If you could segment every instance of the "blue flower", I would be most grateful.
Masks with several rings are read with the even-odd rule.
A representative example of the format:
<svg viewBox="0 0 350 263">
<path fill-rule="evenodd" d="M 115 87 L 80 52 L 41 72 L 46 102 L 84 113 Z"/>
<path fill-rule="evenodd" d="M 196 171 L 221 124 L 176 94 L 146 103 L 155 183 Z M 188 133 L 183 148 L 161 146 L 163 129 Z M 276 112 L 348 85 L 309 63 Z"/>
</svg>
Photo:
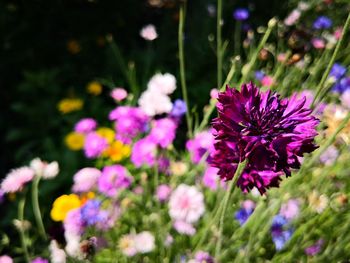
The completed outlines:
<svg viewBox="0 0 350 263">
<path fill-rule="evenodd" d="M 294 231 L 292 228 L 288 227 L 288 223 L 289 223 L 287 219 L 281 215 L 276 215 L 273 219 L 272 223 L 271 230 L 272 239 L 275 245 L 276 249 L 277 250 L 281 250 L 284 246 L 286 242 L 290 239 Z"/>
<path fill-rule="evenodd" d="M 350 89 L 350 77 L 344 77 L 333 86 L 332 90 L 335 92 L 341 93 L 341 94 L 347 90 Z"/>
<path fill-rule="evenodd" d="M 260 81 L 264 78 L 265 74 L 263 71 L 259 70 L 260 71 L 256 71 L 255 74 L 255 78 Z"/>
<path fill-rule="evenodd" d="M 235 19 L 239 21 L 243 21 L 248 19 L 249 17 L 249 11 L 247 9 L 243 8 L 240 8 L 236 9 L 233 13 L 233 15 L 234 19 Z"/>
<path fill-rule="evenodd" d="M 81 216 L 84 222 L 88 225 L 93 225 L 100 222 L 106 221 L 107 217 L 107 215 L 106 211 L 100 210 L 101 203 L 100 201 L 95 199 L 92 199 L 87 201 L 81 209 Z"/>
<path fill-rule="evenodd" d="M 347 70 L 346 67 L 345 67 L 338 63 L 335 63 L 332 67 L 329 75 L 333 77 L 337 80 L 341 79 L 346 73 Z"/>
<path fill-rule="evenodd" d="M 171 113 L 171 116 L 177 117 L 181 117 L 182 116 L 186 113 L 187 109 L 186 103 L 182 100 L 181 99 L 177 99 L 174 103 Z"/>
<path fill-rule="evenodd" d="M 331 27 L 332 25 L 332 20 L 325 16 L 321 16 L 319 17 L 314 21 L 313 26 L 314 29 L 319 29 L 317 30 L 323 29 L 327 29 Z"/>
</svg>

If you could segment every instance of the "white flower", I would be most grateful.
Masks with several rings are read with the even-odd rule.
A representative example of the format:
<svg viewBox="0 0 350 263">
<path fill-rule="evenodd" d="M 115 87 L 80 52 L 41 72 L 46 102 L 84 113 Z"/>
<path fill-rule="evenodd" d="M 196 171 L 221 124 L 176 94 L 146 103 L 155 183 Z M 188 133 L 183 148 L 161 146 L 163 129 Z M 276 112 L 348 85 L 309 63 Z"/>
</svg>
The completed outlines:
<svg viewBox="0 0 350 263">
<path fill-rule="evenodd" d="M 135 244 L 135 235 L 131 234 L 129 234 L 121 237 L 121 238 L 119 241 L 119 247 L 124 255 L 128 256 L 129 257 L 134 256 L 137 252 L 137 250 Z"/>
<path fill-rule="evenodd" d="M 172 74 L 168 73 L 163 74 L 159 73 L 156 73 L 149 81 L 147 87 L 147 89 L 152 91 L 155 92 L 168 95 L 173 93 L 175 91 L 176 87 L 176 79 Z"/>
<path fill-rule="evenodd" d="M 36 175 L 41 176 L 46 179 L 50 179 L 56 177 L 59 172 L 59 167 L 57 162 L 56 161 L 49 163 L 46 162 L 41 160 L 40 158 L 34 158 L 30 163 L 30 167 L 34 170 Z"/>
<path fill-rule="evenodd" d="M 142 253 L 147 253 L 152 251 L 155 247 L 155 239 L 153 235 L 149 232 L 147 231 L 143 231 L 135 236 L 134 240 L 135 244 L 135 249 L 136 247 L 137 252 Z"/>
<path fill-rule="evenodd" d="M 49 247 L 51 262 L 54 263 L 66 263 L 66 255 L 64 250 L 59 248 L 57 243 L 56 240 L 52 240 Z"/>
<path fill-rule="evenodd" d="M 80 235 L 77 235 L 71 232 L 65 231 L 64 236 L 65 234 L 66 245 L 65 249 L 68 255 L 75 258 L 82 258 L 82 256 L 80 248 Z"/>
<path fill-rule="evenodd" d="M 170 99 L 167 95 L 161 94 L 158 92 L 154 92 L 150 90 L 146 90 L 145 93 L 144 91 L 138 101 L 139 105 L 143 112 L 149 116 L 153 116 L 159 114 L 165 113 L 169 113 L 172 109 L 173 105 Z"/>
<path fill-rule="evenodd" d="M 151 24 L 148 25 L 142 28 L 142 30 L 140 32 L 140 36 L 146 40 L 148 41 L 152 41 L 155 40 L 158 36 L 155 26 Z"/>
<path fill-rule="evenodd" d="M 204 203 L 204 197 L 202 193 L 194 186 L 189 186 L 184 184 L 180 184 L 172 193 L 169 201 L 169 213 L 170 217 L 176 221 L 181 221 L 192 224 L 198 221 L 203 214 L 205 210 Z"/>
</svg>

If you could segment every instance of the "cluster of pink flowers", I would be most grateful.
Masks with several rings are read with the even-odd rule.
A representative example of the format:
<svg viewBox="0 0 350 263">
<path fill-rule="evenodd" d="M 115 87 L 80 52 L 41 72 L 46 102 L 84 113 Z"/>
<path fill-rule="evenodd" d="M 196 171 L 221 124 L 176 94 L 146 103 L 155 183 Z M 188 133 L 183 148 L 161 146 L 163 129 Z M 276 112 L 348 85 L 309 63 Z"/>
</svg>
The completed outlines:
<svg viewBox="0 0 350 263">
<path fill-rule="evenodd" d="M 212 131 L 204 131 L 197 134 L 196 134 L 194 138 L 187 141 L 186 146 L 187 150 L 189 151 L 191 155 L 191 159 L 193 163 L 197 164 L 201 161 L 202 157 L 206 154 L 210 155 L 214 150 L 214 137 L 212 133 Z"/>
<path fill-rule="evenodd" d="M 102 173 L 98 179 L 98 187 L 99 191 L 107 196 L 111 197 L 115 197 L 118 193 L 119 190 L 127 188 L 131 185 L 132 179 L 132 178 L 128 173 L 127 169 L 120 165 L 112 165 L 110 166 L 105 166 L 102 171 Z"/>
</svg>

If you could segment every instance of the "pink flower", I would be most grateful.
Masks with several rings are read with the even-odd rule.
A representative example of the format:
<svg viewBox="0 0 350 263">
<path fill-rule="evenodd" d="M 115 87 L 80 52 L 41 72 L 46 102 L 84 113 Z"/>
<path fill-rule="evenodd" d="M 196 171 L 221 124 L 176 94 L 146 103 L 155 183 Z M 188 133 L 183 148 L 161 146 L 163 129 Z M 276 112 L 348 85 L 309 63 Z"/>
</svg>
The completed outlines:
<svg viewBox="0 0 350 263">
<path fill-rule="evenodd" d="M 87 167 L 80 170 L 74 175 L 73 179 L 74 183 L 72 188 L 73 192 L 88 192 L 92 190 L 96 185 L 97 181 L 101 174 L 101 171 L 95 168 Z"/>
<path fill-rule="evenodd" d="M 135 245 L 136 251 L 143 254 L 151 252 L 155 247 L 155 239 L 153 235 L 148 231 L 144 231 L 137 234 L 134 239 Z"/>
<path fill-rule="evenodd" d="M 334 33 L 335 38 L 338 40 L 341 38 L 343 30 L 344 29 L 340 27 L 339 29 L 338 27 Z"/>
<path fill-rule="evenodd" d="M 173 226 L 178 233 L 183 234 L 190 236 L 192 236 L 196 233 L 196 229 L 194 228 L 192 224 L 179 220 L 174 222 Z"/>
<path fill-rule="evenodd" d="M 106 139 L 95 133 L 89 133 L 86 137 L 84 147 L 84 151 L 87 158 L 94 158 L 99 157 L 106 148 L 107 148 L 108 144 Z"/>
<path fill-rule="evenodd" d="M 287 26 L 291 26 L 293 25 L 299 20 L 301 13 L 298 9 L 294 9 L 284 21 L 284 24 Z"/>
<path fill-rule="evenodd" d="M 8 174 L 2 182 L 1 185 L 1 190 L 5 192 L 6 193 L 14 193 L 23 189 L 24 185 L 32 180 L 34 176 L 35 175 L 34 170 L 29 167 L 25 166 L 20 168 L 14 169 Z"/>
<path fill-rule="evenodd" d="M 205 153 L 206 155 L 207 151 L 209 154 L 213 152 L 214 148 L 214 137 L 211 131 L 204 131 L 195 135 L 195 137 L 187 142 L 186 145 L 187 150 L 189 151 L 191 155 L 191 159 L 193 163 L 198 164 Z"/>
<path fill-rule="evenodd" d="M 283 216 L 288 220 L 290 220 L 296 218 L 299 214 L 299 201 L 295 199 L 290 199 L 289 201 L 281 206 L 280 213 Z"/>
<path fill-rule="evenodd" d="M 118 190 L 128 188 L 131 184 L 133 178 L 132 177 L 128 175 L 128 173 L 127 169 L 120 165 L 113 165 L 109 166 L 105 166 L 102 171 L 102 173 L 98 180 L 98 188 L 100 192 L 110 197 L 114 197 L 118 194 Z"/>
<path fill-rule="evenodd" d="M 184 185 L 186 184 L 180 184 L 173 192 L 170 197 L 169 204 L 169 214 L 172 219 L 176 221 L 182 221 L 188 223 L 196 223 L 203 214 L 205 210 L 204 201 L 204 197 L 202 193 L 194 186 Z"/>
<path fill-rule="evenodd" d="M 64 220 L 64 224 L 63 222 L 65 232 L 67 232 L 71 233 L 75 235 L 82 235 L 84 230 L 85 226 L 84 222 L 81 216 L 81 213 L 80 208 L 79 208 L 69 211 L 65 219 Z"/>
<path fill-rule="evenodd" d="M 210 167 L 210 165 L 205 171 L 204 175 L 202 179 L 203 184 L 207 187 L 214 191 L 216 190 L 219 184 L 220 180 L 220 178 L 218 174 L 219 169 L 214 167 Z"/>
<path fill-rule="evenodd" d="M 115 88 L 111 91 L 110 95 L 113 99 L 119 102 L 123 100 L 127 97 L 128 94 L 126 90 L 122 88 Z"/>
<path fill-rule="evenodd" d="M 13 263 L 13 262 L 12 258 L 6 255 L 2 255 L 1 257 L 0 255 L 0 263 Z"/>
<path fill-rule="evenodd" d="M 147 89 L 153 92 L 161 93 L 162 94 L 167 95 L 171 94 L 175 91 L 176 87 L 176 79 L 172 74 L 168 73 L 163 74 L 159 73 L 157 73 L 150 79 L 147 85 Z"/>
<path fill-rule="evenodd" d="M 271 87 L 274 83 L 274 79 L 270 76 L 264 76 L 261 81 L 262 86 Z"/>
<path fill-rule="evenodd" d="M 140 32 L 140 36 L 146 40 L 148 41 L 152 41 L 155 40 L 158 36 L 155 26 L 151 24 L 148 25 L 142 28 L 142 30 Z"/>
<path fill-rule="evenodd" d="M 162 184 L 158 186 L 156 192 L 157 199 L 161 202 L 162 202 L 166 201 L 171 193 L 171 187 L 165 184 Z"/>
<path fill-rule="evenodd" d="M 167 147 L 172 143 L 175 138 L 175 136 L 177 125 L 174 120 L 173 120 L 169 118 L 162 118 L 164 119 L 155 120 L 154 122 L 154 126 L 151 131 L 149 137 L 149 139 L 158 144 L 163 148 Z"/>
<path fill-rule="evenodd" d="M 326 45 L 324 40 L 319 38 L 313 38 L 311 42 L 312 42 L 312 46 L 313 44 L 314 48 L 318 49 L 322 49 L 325 48 L 325 44 Z"/>
<path fill-rule="evenodd" d="M 345 107 L 349 109 L 350 107 L 350 90 L 348 89 L 344 91 L 340 97 L 341 104 Z"/>
<path fill-rule="evenodd" d="M 219 90 L 214 88 L 215 89 L 211 89 L 210 94 L 211 99 L 217 99 L 218 98 Z"/>
<path fill-rule="evenodd" d="M 75 124 L 74 131 L 78 133 L 88 134 L 88 133 L 93 131 L 95 130 L 97 126 L 97 122 L 94 119 L 90 118 L 85 118 L 83 119 L 82 119 Z"/>
<path fill-rule="evenodd" d="M 279 55 L 278 53 L 277 60 L 280 62 L 284 62 L 286 59 L 286 54 L 284 53 L 280 53 Z"/>
<path fill-rule="evenodd" d="M 131 160 L 133 164 L 137 167 L 141 167 L 143 165 L 149 166 L 153 166 L 155 162 L 156 155 L 157 149 L 157 145 L 151 140 L 147 137 L 145 138 L 140 140 L 135 143 L 132 150 Z"/>
</svg>

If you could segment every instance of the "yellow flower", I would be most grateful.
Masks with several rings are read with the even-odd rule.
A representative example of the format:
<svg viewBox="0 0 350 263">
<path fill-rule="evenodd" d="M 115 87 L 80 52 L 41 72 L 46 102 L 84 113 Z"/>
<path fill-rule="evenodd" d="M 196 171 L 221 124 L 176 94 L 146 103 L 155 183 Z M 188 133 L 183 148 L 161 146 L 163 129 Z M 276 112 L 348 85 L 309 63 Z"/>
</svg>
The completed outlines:
<svg viewBox="0 0 350 263">
<path fill-rule="evenodd" d="M 113 142 L 115 138 L 115 134 L 114 130 L 113 130 L 110 128 L 104 127 L 100 127 L 102 128 L 97 129 L 96 133 L 102 137 L 106 139 L 109 144 Z"/>
<path fill-rule="evenodd" d="M 110 158 L 112 161 L 117 162 L 118 162 L 127 157 L 130 155 L 131 150 L 129 145 L 125 145 L 120 141 L 115 141 L 105 150 L 104 155 Z"/>
<path fill-rule="evenodd" d="M 80 110 L 83 106 L 83 102 L 81 99 L 68 98 L 61 100 L 58 104 L 58 109 L 62 114 L 66 114 L 71 112 Z"/>
<path fill-rule="evenodd" d="M 76 54 L 80 52 L 81 51 L 81 47 L 78 41 L 73 39 L 74 40 L 69 40 L 67 43 L 67 50 L 72 54 Z"/>
<path fill-rule="evenodd" d="M 88 93 L 89 93 L 96 96 L 100 94 L 101 94 L 102 90 L 102 86 L 99 82 L 95 81 L 93 81 L 89 83 L 88 84 L 86 88 Z"/>
<path fill-rule="evenodd" d="M 62 195 L 55 200 L 50 214 L 52 219 L 55 221 L 63 221 L 66 217 L 69 211 L 70 211 L 81 206 L 81 202 L 79 198 L 76 194 L 71 194 L 69 195 Z"/>
<path fill-rule="evenodd" d="M 89 200 L 95 198 L 95 193 L 90 191 L 90 192 L 85 193 L 82 195 L 80 199 L 81 199 L 81 203 L 82 205 L 84 204 Z"/>
<path fill-rule="evenodd" d="M 82 149 L 84 145 L 85 137 L 83 134 L 74 132 L 70 132 L 65 138 L 65 142 L 67 146 L 70 150 L 76 151 Z"/>
</svg>

